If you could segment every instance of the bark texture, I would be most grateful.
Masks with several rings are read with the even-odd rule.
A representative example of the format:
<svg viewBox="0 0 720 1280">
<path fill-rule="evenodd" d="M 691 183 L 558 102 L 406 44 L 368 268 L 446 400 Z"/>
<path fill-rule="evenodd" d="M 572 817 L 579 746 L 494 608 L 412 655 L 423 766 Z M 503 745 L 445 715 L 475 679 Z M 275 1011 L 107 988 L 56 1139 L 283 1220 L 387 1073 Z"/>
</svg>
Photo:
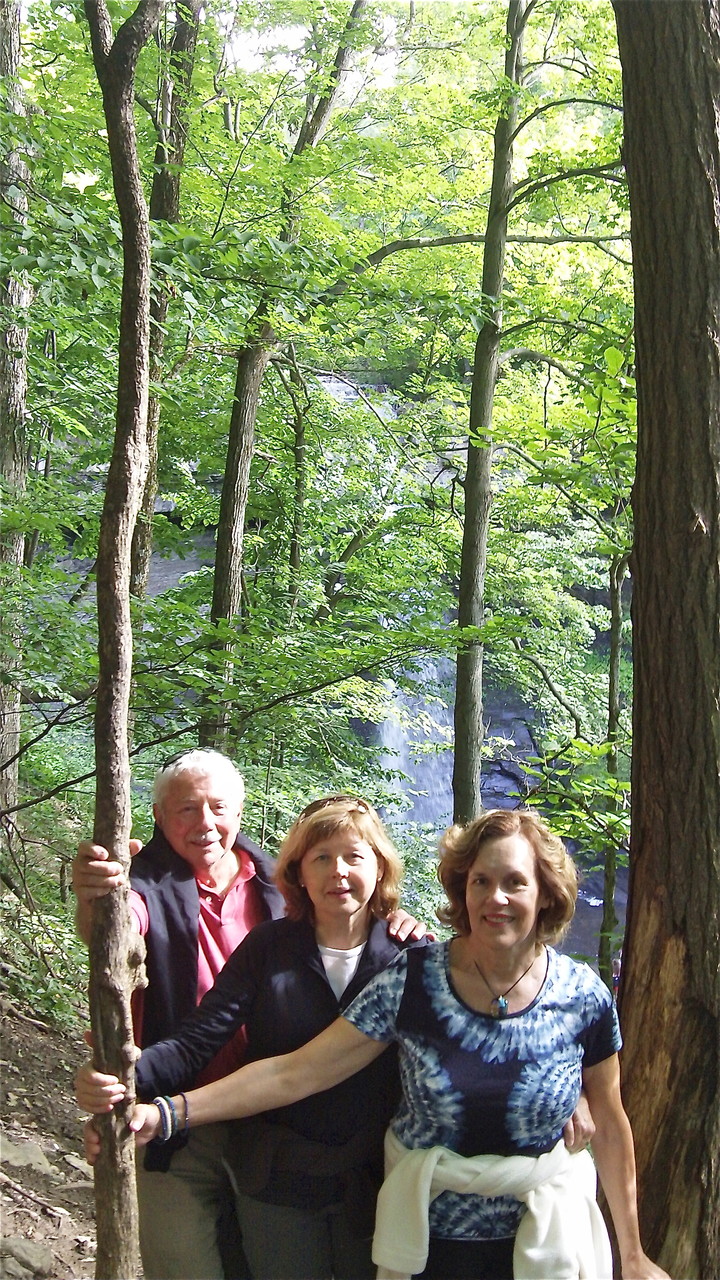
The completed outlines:
<svg viewBox="0 0 720 1280">
<path fill-rule="evenodd" d="M 120 320 L 118 387 L 115 437 L 103 508 L 97 563 L 99 678 L 95 721 L 96 789 L 94 840 L 127 866 L 130 825 L 130 779 L 127 726 L 132 670 L 132 635 L 129 602 L 131 543 L 147 470 L 146 429 L 149 377 L 150 244 L 148 214 L 138 161 L 133 110 L 135 69 L 139 52 L 159 19 L 164 0 L 143 0 L 112 41 L 111 21 L 104 0 L 86 0 L 94 63 L 102 93 L 115 195 L 122 225 L 124 262 Z M 98 1247 L 96 1269 L 97 1280 L 120 1280 L 136 1274 L 138 1252 L 133 1140 L 127 1134 L 126 1119 L 134 1099 L 134 1056 L 130 996 L 137 979 L 138 957 L 130 952 L 130 920 L 126 889 L 98 900 L 94 909 L 91 948 L 90 1004 L 96 1066 L 119 1076 L 128 1086 L 127 1102 L 104 1123 L 102 1155 L 94 1169 Z"/>
<path fill-rule="evenodd" d="M 470 434 L 465 489 L 463 542 L 462 546 L 458 620 L 460 627 L 481 627 L 484 615 L 484 589 L 491 501 L 492 417 L 501 336 L 503 279 L 509 202 L 512 196 L 513 133 L 517 123 L 518 96 L 510 90 L 504 114 L 499 117 L 495 129 L 491 194 L 485 238 L 482 287 L 484 307 L 490 298 L 491 312 L 478 334 L 475 351 L 470 411 Z M 469 823 L 482 809 L 480 782 L 483 736 L 483 646 L 478 640 L 458 653 L 454 720 L 455 736 L 453 780 L 454 822 Z M 511 0 L 508 8 L 505 74 L 511 85 L 520 85 L 526 0 Z"/>
<path fill-rule="evenodd" d="M 26 483 L 28 460 L 28 447 L 26 435 L 27 345 L 26 313 L 31 301 L 30 289 L 22 277 L 12 276 L 0 279 L 0 475 L 9 496 L 23 492 Z M 20 691 L 22 627 L 19 600 L 19 581 L 24 553 L 24 534 L 0 528 L 0 585 L 3 601 L 3 633 L 0 658 L 0 811 L 11 808 L 17 803 L 17 756 L 20 740 Z M 11 112 L 19 116 L 25 115 L 19 82 L 20 56 L 20 4 L 13 0 L 0 0 L 0 89 Z M 28 176 L 27 168 L 17 152 L 10 150 L 0 153 L 0 198 L 18 224 L 24 223 L 27 207 L 25 192 Z"/>
<path fill-rule="evenodd" d="M 625 1102 L 636 1134 L 643 1245 L 673 1276 L 713 1278 L 720 1275 L 720 116 L 720 5 L 717 0 L 676 3 L 665 0 L 614 0 L 622 62 L 626 118 L 625 158 L 629 181 L 635 273 L 638 398 L 638 459 L 633 501 L 636 535 L 632 566 L 635 673 L 632 848 L 629 922 L 624 958 L 621 1005 L 626 1045 L 623 1064 Z"/>
</svg>

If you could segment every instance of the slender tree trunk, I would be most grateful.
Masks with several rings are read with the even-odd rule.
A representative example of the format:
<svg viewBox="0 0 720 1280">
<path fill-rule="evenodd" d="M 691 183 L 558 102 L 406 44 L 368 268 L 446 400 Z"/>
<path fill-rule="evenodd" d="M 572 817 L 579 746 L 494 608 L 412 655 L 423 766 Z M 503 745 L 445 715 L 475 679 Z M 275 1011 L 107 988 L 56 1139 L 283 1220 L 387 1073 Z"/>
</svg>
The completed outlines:
<svg viewBox="0 0 720 1280">
<path fill-rule="evenodd" d="M 304 530 L 304 507 L 307 481 L 305 415 L 301 413 L 295 415 L 294 424 L 293 452 L 294 472 L 293 514 L 289 556 L 289 593 L 290 615 L 292 619 L 297 607 L 300 585 L 300 575 L 302 560 L 302 550 Z"/>
<path fill-rule="evenodd" d="M 644 1247 L 674 1276 L 710 1279 L 720 1275 L 720 437 L 720 5 L 717 0 L 675 3 L 664 0 L 614 0 L 622 65 L 626 120 L 625 155 L 629 184 L 635 281 L 638 400 L 638 455 L 634 494 L 633 606 L 635 681 L 630 903 L 621 988 L 624 1093 L 636 1140 Z"/>
<path fill-rule="evenodd" d="M 127 866 L 130 825 L 130 778 L 127 729 L 132 667 L 132 638 L 129 603 L 131 542 L 147 469 L 146 431 L 149 372 L 150 235 L 137 152 L 133 110 L 135 69 L 139 52 L 158 20 L 164 0 L 143 0 L 114 38 L 105 0 L 85 0 L 95 66 L 102 92 L 115 194 L 122 226 L 124 258 L 120 324 L 116 429 L 102 515 L 97 564 L 99 678 L 95 718 L 96 790 L 94 840 L 109 849 L 112 857 Z M 134 1101 L 134 1041 L 129 998 L 137 982 L 139 957 L 131 953 L 127 887 L 98 900 L 95 907 L 90 952 L 90 1004 L 96 1067 L 119 1076 L 129 1088 L 125 1104 L 104 1120 L 102 1154 L 95 1167 L 96 1212 L 98 1244 L 96 1271 L 97 1280 L 120 1280 L 136 1273 L 138 1245 L 134 1168 L 134 1142 L 127 1129 L 127 1119 Z"/>
<path fill-rule="evenodd" d="M 471 396 L 467 471 L 465 480 L 464 525 L 461 561 L 458 620 L 460 627 L 482 627 L 484 612 L 484 589 L 491 500 L 492 416 L 501 337 L 503 276 L 507 227 L 507 208 L 512 195 L 513 132 L 517 123 L 518 95 L 510 91 L 504 114 L 498 118 L 495 131 L 492 184 L 485 240 L 482 288 L 484 299 L 495 299 L 491 315 L 483 324 L 476 342 Z M 455 705 L 455 748 L 453 777 L 454 821 L 467 824 L 480 813 L 482 805 L 480 785 L 482 749 L 484 736 L 482 675 L 483 671 L 483 645 L 476 640 L 458 652 Z M 505 76 L 514 87 L 520 84 L 526 0 L 509 0 Z"/>
<path fill-rule="evenodd" d="M 304 380 L 297 366 L 294 349 L 290 346 L 289 351 L 291 365 L 287 379 L 280 375 L 293 407 L 293 464 L 294 465 L 292 523 L 289 552 L 289 612 L 291 622 L 295 614 L 299 597 L 305 513 L 305 501 L 307 485 L 306 421 L 310 408 L 310 401 Z"/>
<path fill-rule="evenodd" d="M 222 490 L 217 544 L 212 614 L 213 623 L 231 618 L 240 612 L 241 598 L 241 576 L 245 512 L 247 505 L 250 469 L 254 446 L 254 432 L 262 381 L 271 353 L 269 343 L 274 335 L 268 325 L 263 325 L 256 342 L 245 347 L 238 358 L 230 427 L 227 466 Z"/>
<path fill-rule="evenodd" d="M 211 617 L 214 623 L 232 620 L 240 611 L 242 599 L 243 563 L 243 536 L 255 431 L 262 379 L 278 339 L 267 319 L 267 301 L 263 296 L 249 325 L 251 338 L 239 352 L 219 521 Z M 350 63 L 359 25 L 367 7 L 367 0 L 354 0 L 343 34 L 339 42 L 329 74 L 319 90 L 312 89 L 308 94 L 306 110 L 292 154 L 291 161 L 315 147 L 325 132 L 341 85 Z M 229 663 L 221 673 L 221 684 L 227 691 L 224 706 L 204 717 L 200 730 L 200 740 L 204 745 L 226 746 L 230 727 L 229 701 L 233 670 Z M 278 237 L 287 243 L 295 239 L 298 226 L 298 215 L 291 185 L 286 183 L 281 198 L 281 224 Z"/>
<path fill-rule="evenodd" d="M 161 85 L 159 118 L 156 122 L 158 133 L 150 206 L 150 221 L 177 222 L 179 217 L 181 174 L 189 128 L 189 102 L 201 9 L 201 0 L 187 0 L 176 7 L 173 33 L 170 45 L 168 68 Z M 143 599 L 147 588 L 153 542 L 153 519 L 158 487 L 158 442 L 161 408 L 158 394 L 151 390 L 149 396 L 147 422 L 148 467 L 141 505 L 133 536 L 130 589 L 132 595 Z M 166 327 L 169 308 L 169 294 L 160 281 L 155 281 L 151 287 L 150 318 L 150 383 L 159 383 L 162 377 Z"/>
<path fill-rule="evenodd" d="M 216 625 L 224 620 L 232 620 L 240 613 L 243 595 L 243 544 L 251 465 L 254 448 L 254 436 L 262 379 L 271 355 L 274 335 L 269 325 L 262 322 L 256 342 L 243 348 L 238 358 L 225 473 L 221 497 L 213 586 L 211 620 Z M 200 744 L 227 750 L 231 718 L 229 698 L 218 709 L 204 717 L 199 732 Z M 221 688 L 229 688 L 232 682 L 232 665 L 221 663 L 219 675 Z"/>
<path fill-rule="evenodd" d="M 27 339 L 26 316 L 31 300 L 30 288 L 21 277 L 11 275 L 0 280 L 0 306 L 9 319 L 0 332 L 0 475 L 9 497 L 22 493 L 27 483 L 28 447 L 26 431 L 27 365 Z M 0 649 L 0 810 L 11 808 L 17 803 L 17 755 L 20 739 L 21 664 L 22 626 L 19 579 L 22 571 L 24 548 L 24 533 L 0 529 L 0 585 L 3 601 L 2 641 Z M 19 79 L 20 63 L 20 4 L 12 0 L 0 0 L 0 90 L 6 98 L 10 112 L 23 117 L 24 109 Z M 27 168 L 18 152 L 11 150 L 0 154 L 0 199 L 16 224 L 24 224 L 27 207 L 25 193 L 28 177 Z"/>
</svg>

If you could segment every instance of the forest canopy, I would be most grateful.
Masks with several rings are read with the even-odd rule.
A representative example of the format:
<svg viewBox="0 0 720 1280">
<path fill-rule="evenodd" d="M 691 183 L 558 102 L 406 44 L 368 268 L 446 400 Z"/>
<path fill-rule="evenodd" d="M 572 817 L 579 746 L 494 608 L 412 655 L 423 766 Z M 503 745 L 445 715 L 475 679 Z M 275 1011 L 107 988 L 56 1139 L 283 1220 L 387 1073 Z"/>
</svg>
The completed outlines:
<svg viewBox="0 0 720 1280">
<path fill-rule="evenodd" d="M 247 830 L 272 850 L 306 799 L 326 791 L 360 791 L 387 806 L 409 866 L 409 905 L 433 911 L 435 830 L 401 822 L 417 782 L 401 778 L 379 727 L 395 715 L 417 755 L 448 752 L 456 654 L 473 647 L 482 653 L 485 688 L 512 692 L 531 707 L 532 759 L 488 728 L 482 753 L 507 764 L 517 792 L 542 807 L 593 863 L 627 841 L 630 669 L 627 573 L 635 413 L 628 196 L 620 161 L 621 87 L 612 10 L 595 2 L 528 5 L 515 77 L 506 74 L 507 9 L 500 3 L 196 5 L 185 6 L 167 7 L 137 66 L 135 120 L 152 238 L 151 467 L 133 552 L 134 681 L 131 707 L 135 834 L 149 835 L 148 780 L 165 756 L 198 740 L 218 742 L 239 761 L 248 781 Z M 19 68 L 3 95 L 2 278 L 23 288 L 3 293 L 2 326 L 22 332 L 8 381 L 26 380 L 19 415 L 3 411 L 2 635 L 4 740 L 3 913 L 31 940 L 7 980 L 15 996 L 39 987 L 48 1010 L 68 988 L 56 956 L 73 954 L 64 876 L 78 836 L 90 830 L 97 631 L 94 579 L 100 511 L 113 436 L 122 252 L 103 115 L 84 16 L 70 5 L 39 3 L 24 12 Z M 474 448 L 487 456 L 487 559 L 478 625 L 457 625 L 468 502 L 467 459 Z M 498 126 L 512 114 L 500 292 L 484 290 Z M 490 424 L 477 429 L 471 416 L 478 338 L 490 324 L 498 336 Z M 111 7 L 116 27 L 133 9 L 122 2 Z M 604 965 L 615 940 L 608 917 Z"/>
</svg>

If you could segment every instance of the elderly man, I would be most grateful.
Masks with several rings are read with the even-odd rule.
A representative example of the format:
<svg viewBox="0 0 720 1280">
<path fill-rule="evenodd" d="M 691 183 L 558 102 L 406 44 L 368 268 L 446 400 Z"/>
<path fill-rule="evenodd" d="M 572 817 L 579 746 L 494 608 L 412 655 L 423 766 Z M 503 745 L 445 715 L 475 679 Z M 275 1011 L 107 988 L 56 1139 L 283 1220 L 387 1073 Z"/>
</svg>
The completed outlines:
<svg viewBox="0 0 720 1280">
<path fill-rule="evenodd" d="M 137 1043 L 143 1048 L 173 1033 L 210 987 L 231 954 L 255 923 L 284 915 L 284 901 L 272 881 L 273 863 L 240 829 L 245 783 L 230 759 L 212 750 L 191 750 L 171 760 L 157 774 L 154 786 L 155 831 L 149 843 L 133 857 L 130 874 L 132 915 L 147 948 L 148 989 L 137 993 L 134 1008 Z M 138 1172 L 141 1253 L 146 1280 L 224 1280 L 217 1236 L 217 1219 L 234 1203 L 223 1162 L 229 1127 L 221 1124 L 202 1127 L 165 1159 L 163 1150 L 152 1152 Z M 73 884 L 77 898 L 76 924 L 81 937 L 89 942 L 94 900 L 123 882 L 123 872 L 103 848 L 83 842 L 73 863 Z M 228 1073 L 242 1063 L 244 1042 L 241 1036 L 219 1053 L 201 1077 L 204 1084 Z"/>
<path fill-rule="evenodd" d="M 273 861 L 239 831 L 244 797 L 244 781 L 231 760 L 214 750 L 191 750 L 172 759 L 157 773 L 154 786 L 155 833 L 141 852 L 133 841 L 130 905 L 134 920 L 146 943 L 148 986 L 134 1002 L 137 1044 L 144 1048 L 173 1034 L 211 986 L 230 955 L 257 922 L 284 915 L 284 900 L 273 884 Z M 216 1227 L 221 1213 L 227 1213 L 234 1203 L 223 1161 L 230 1126 L 220 1123 L 192 1129 L 184 1146 L 175 1143 L 147 1151 L 144 1167 L 137 1167 L 141 1252 L 146 1280 L 225 1280 Z M 73 864 L 73 884 L 77 898 L 76 924 L 81 937 L 89 942 L 94 901 L 123 882 L 123 870 L 102 847 L 84 841 Z M 195 1083 L 208 1083 L 235 1070 L 243 1061 L 244 1038 L 241 1033 L 212 1060 Z M 407 913 L 397 912 L 392 928 L 400 939 L 425 933 Z"/>
</svg>

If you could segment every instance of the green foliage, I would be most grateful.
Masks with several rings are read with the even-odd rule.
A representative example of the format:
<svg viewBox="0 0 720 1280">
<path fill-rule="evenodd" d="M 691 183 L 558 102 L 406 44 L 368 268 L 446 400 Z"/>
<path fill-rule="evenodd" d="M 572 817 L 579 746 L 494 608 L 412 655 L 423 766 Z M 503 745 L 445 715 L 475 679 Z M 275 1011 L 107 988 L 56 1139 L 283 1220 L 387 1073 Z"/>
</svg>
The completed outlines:
<svg viewBox="0 0 720 1280">
<path fill-rule="evenodd" d="M 181 224 L 152 226 L 154 281 L 168 303 L 163 367 L 154 389 L 160 400 L 159 483 L 169 515 L 154 517 L 155 550 L 179 558 L 207 551 L 219 510 L 238 350 L 257 337 L 259 314 L 278 337 L 261 391 L 244 542 L 243 612 L 232 623 L 210 626 L 211 566 L 134 606 L 135 660 L 133 715 L 136 831 L 149 834 L 149 778 L 164 754 L 194 742 L 202 709 L 231 707 L 231 749 L 248 774 L 248 828 L 273 848 L 310 795 L 348 789 L 391 803 L 396 792 L 372 731 L 389 713 L 389 681 L 423 684 L 418 661 L 479 637 L 459 636 L 452 621 L 459 572 L 470 374 L 476 337 L 489 305 L 482 293 L 483 244 L 458 242 L 485 227 L 495 123 L 506 102 L 503 5 L 467 2 L 371 5 L 352 37 L 352 68 L 324 132 L 313 147 L 296 146 L 307 106 L 327 89 L 350 3 L 264 0 L 261 5 L 209 6 L 201 24 L 189 109 L 190 134 L 181 186 Z M 515 154 L 519 199 L 510 216 L 501 371 L 494 404 L 495 482 L 483 639 L 489 678 L 517 689 L 538 709 L 538 797 L 564 810 L 580 832 L 586 796 L 588 842 L 595 814 L 622 810 L 621 797 L 607 795 L 603 755 L 585 756 L 607 737 L 608 558 L 629 548 L 634 421 L 626 196 L 619 172 L 620 84 L 610 8 L 581 0 L 561 1 L 530 16 Z M 28 319 L 30 468 L 26 493 L 7 495 L 3 522 L 40 543 L 35 559 L 7 588 L 24 615 L 22 795 L 38 799 L 91 771 L 90 731 L 96 670 L 93 565 L 114 420 L 121 249 L 100 100 L 81 12 L 40 0 L 26 14 L 25 118 L 0 113 L 0 133 L 23 153 L 31 170 L 25 227 L 1 204 L 0 272 L 24 272 L 35 291 Z M 135 120 L 147 192 L 152 185 L 170 8 L 158 40 L 142 53 Z M 28 832 L 58 818 L 63 858 L 90 822 L 90 780 L 25 813 Z M 435 903 L 432 839 L 398 823 L 398 837 L 408 861 L 406 900 L 430 917 Z M 413 237 L 457 240 L 431 248 L 400 248 L 368 268 L 368 255 Z"/>
<path fill-rule="evenodd" d="M 446 900 L 437 875 L 438 858 L 437 843 L 437 832 L 432 828 L 389 820 L 388 828 L 402 858 L 404 869 L 401 897 L 402 906 L 413 915 L 427 925 L 429 931 L 439 938 L 449 936 L 449 930 L 437 920 L 437 910 Z"/>
<path fill-rule="evenodd" d="M 78 830 L 85 830 L 90 808 L 75 798 L 40 814 L 33 812 L 32 821 L 26 824 L 22 813 L 3 827 L 3 840 L 0 849 L 0 874 L 3 884 L 0 905 L 1 986 L 14 1006 L 39 1019 L 76 1030 L 80 1018 L 85 1016 L 85 991 L 87 980 L 86 950 L 76 937 L 74 926 L 74 900 L 68 892 L 69 868 L 68 846 L 76 842 Z M 30 785 L 47 782 L 50 776 L 65 779 L 74 762 L 56 760 L 53 767 L 50 747 L 47 769 L 37 772 L 30 766 Z"/>
<path fill-rule="evenodd" d="M 611 747 L 606 741 L 594 744 L 576 740 L 567 744 L 559 761 L 549 757 L 530 760 L 527 771 L 535 784 L 527 799 L 528 804 L 540 807 L 557 833 L 578 846 L 585 871 L 593 871 L 602 868 L 602 856 L 608 847 L 617 851 L 617 865 L 627 865 L 630 828 L 630 788 L 628 780 L 608 773 L 605 763 Z"/>
</svg>

